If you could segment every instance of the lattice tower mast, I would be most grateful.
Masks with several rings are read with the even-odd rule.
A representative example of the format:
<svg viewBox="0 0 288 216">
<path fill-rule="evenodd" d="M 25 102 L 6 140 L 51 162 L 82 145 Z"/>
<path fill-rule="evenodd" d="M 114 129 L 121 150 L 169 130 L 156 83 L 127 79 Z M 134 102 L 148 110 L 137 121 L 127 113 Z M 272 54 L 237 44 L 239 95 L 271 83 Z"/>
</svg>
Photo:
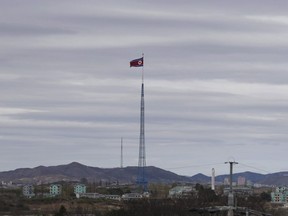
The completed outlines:
<svg viewBox="0 0 288 216">
<path fill-rule="evenodd" d="M 141 96 L 140 123 L 140 130 L 139 149 L 138 168 L 138 172 L 137 183 L 145 188 L 144 189 L 145 191 L 147 188 L 147 181 L 145 173 L 146 161 L 145 142 L 145 117 L 144 110 L 145 112 L 144 95 L 144 83 L 142 82 L 141 92 Z"/>
<path fill-rule="evenodd" d="M 140 130 L 139 149 L 138 168 L 138 174 L 136 183 L 142 186 L 145 192 L 147 191 L 147 181 L 145 173 L 146 163 L 145 143 L 145 122 L 144 109 L 145 111 L 144 104 L 144 54 L 142 54 L 142 58 L 135 59 L 131 61 L 130 62 L 130 67 L 142 67 L 142 78 L 141 93 L 141 97 L 140 116 Z"/>
</svg>

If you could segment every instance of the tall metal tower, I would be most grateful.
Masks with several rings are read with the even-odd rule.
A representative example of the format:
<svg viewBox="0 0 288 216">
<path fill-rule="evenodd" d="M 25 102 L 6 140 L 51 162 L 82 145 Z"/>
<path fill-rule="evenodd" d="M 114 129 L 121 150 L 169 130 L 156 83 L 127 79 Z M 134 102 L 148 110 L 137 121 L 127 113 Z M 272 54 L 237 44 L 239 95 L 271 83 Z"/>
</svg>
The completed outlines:
<svg viewBox="0 0 288 216">
<path fill-rule="evenodd" d="M 145 143 L 145 132 L 144 107 L 144 54 L 143 52 L 142 57 L 142 58 L 135 59 L 131 61 L 130 62 L 130 67 L 142 67 L 142 78 L 141 95 L 141 99 L 140 128 L 140 132 L 139 149 L 138 168 L 138 174 L 136 182 L 139 185 L 143 187 L 144 192 L 148 191 L 147 190 L 147 181 L 145 173 L 146 163 Z"/>
<path fill-rule="evenodd" d="M 123 137 L 121 137 L 121 155 L 120 168 L 123 168 Z"/>
<path fill-rule="evenodd" d="M 141 104 L 140 123 L 140 132 L 139 149 L 138 168 L 137 184 L 141 185 L 143 187 L 144 191 L 147 191 L 147 181 L 145 173 L 146 163 L 145 143 L 145 128 L 144 109 L 144 84 L 142 81 L 141 96 Z"/>
</svg>

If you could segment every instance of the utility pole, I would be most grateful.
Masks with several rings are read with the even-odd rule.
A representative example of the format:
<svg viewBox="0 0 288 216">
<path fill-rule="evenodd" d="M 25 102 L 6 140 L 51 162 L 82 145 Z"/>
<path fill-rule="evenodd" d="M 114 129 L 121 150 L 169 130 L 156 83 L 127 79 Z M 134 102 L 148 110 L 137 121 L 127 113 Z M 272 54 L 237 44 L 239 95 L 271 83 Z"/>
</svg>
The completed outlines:
<svg viewBox="0 0 288 216">
<path fill-rule="evenodd" d="M 232 186 L 233 178 L 232 179 L 233 172 L 233 166 L 234 164 L 238 164 L 238 162 L 232 161 L 228 161 L 230 162 L 225 162 L 225 164 L 230 164 L 230 187 L 228 197 L 228 205 L 230 208 L 230 210 L 228 212 L 228 216 L 232 216 L 234 215 L 233 210 L 232 208 L 235 207 L 235 193 L 234 195 Z"/>
</svg>

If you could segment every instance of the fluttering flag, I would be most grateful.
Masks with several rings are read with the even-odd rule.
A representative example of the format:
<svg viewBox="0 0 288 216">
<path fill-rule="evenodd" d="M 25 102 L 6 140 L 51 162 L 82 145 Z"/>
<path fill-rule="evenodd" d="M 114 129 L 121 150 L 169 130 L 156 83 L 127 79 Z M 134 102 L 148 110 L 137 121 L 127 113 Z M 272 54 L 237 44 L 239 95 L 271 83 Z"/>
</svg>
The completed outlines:
<svg viewBox="0 0 288 216">
<path fill-rule="evenodd" d="M 144 58 L 143 57 L 141 58 L 135 59 L 131 61 L 130 62 L 130 67 L 143 67 L 144 63 Z"/>
</svg>

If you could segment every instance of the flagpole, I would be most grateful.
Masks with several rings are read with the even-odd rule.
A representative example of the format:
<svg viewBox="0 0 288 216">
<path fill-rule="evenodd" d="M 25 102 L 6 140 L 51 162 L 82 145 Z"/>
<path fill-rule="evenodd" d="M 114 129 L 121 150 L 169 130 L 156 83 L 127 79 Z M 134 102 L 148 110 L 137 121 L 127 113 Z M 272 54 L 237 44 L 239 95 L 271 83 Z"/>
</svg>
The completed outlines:
<svg viewBox="0 0 288 216">
<path fill-rule="evenodd" d="M 142 53 L 142 58 L 138 58 L 131 61 L 130 62 L 130 67 L 142 67 L 142 76 L 141 95 L 141 99 L 140 118 L 140 130 L 139 145 L 139 149 L 138 168 L 138 174 L 136 182 L 142 186 L 144 191 L 147 192 L 147 180 L 145 174 L 146 161 L 145 144 L 145 132 L 144 113 L 144 53 Z"/>
<path fill-rule="evenodd" d="M 147 181 L 145 171 L 146 173 L 146 160 L 145 141 L 145 127 L 144 100 L 144 53 L 142 53 L 142 63 L 141 61 L 142 69 L 142 76 L 141 95 L 141 99 L 140 118 L 140 130 L 139 145 L 139 149 L 138 168 L 138 174 L 136 182 L 141 186 L 143 187 L 143 191 L 146 192 L 147 192 L 147 186 L 148 182 Z"/>
<path fill-rule="evenodd" d="M 142 83 L 144 83 L 144 63 L 143 64 L 142 69 Z M 144 62 L 144 54 L 143 52 L 142 55 L 143 61 Z"/>
</svg>

